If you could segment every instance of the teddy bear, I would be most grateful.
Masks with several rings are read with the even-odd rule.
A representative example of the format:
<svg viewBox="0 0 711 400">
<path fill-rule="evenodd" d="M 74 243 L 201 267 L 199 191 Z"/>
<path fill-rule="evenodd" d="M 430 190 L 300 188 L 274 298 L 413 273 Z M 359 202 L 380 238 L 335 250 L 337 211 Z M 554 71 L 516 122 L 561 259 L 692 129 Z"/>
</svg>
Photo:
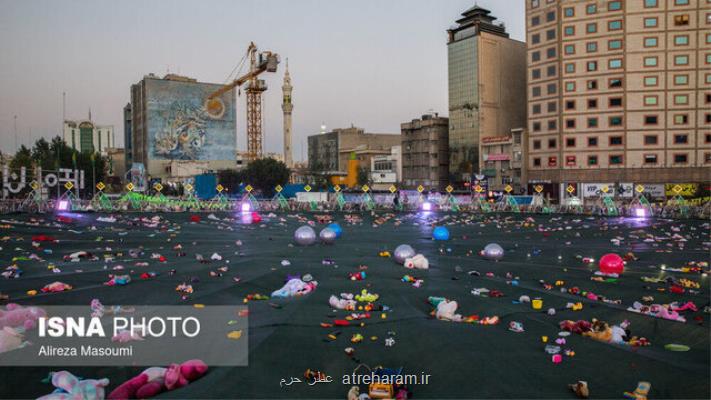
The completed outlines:
<svg viewBox="0 0 711 400">
<path fill-rule="evenodd" d="M 14 303 L 10 303 L 6 305 L 6 310 L 0 310 L 0 330 L 5 327 L 18 328 L 22 327 L 25 331 L 34 328 L 37 322 L 41 318 L 46 317 L 46 313 L 42 308 L 31 306 L 33 307 L 24 307 Z"/>
<path fill-rule="evenodd" d="M 51 372 L 51 384 L 57 388 L 54 392 L 39 398 L 38 400 L 103 400 L 105 397 L 105 389 L 109 384 L 109 379 L 105 378 L 97 380 L 91 379 L 87 379 L 81 380 L 67 371 Z"/>
<path fill-rule="evenodd" d="M 140 399 L 151 398 L 165 391 L 169 391 L 183 387 L 205 375 L 207 371 L 208 367 L 202 360 L 193 359 L 180 364 L 172 364 L 166 368 L 152 367 L 145 370 L 140 374 L 130 379 L 119 386 L 108 395 L 107 399 Z"/>
<path fill-rule="evenodd" d="M 455 313 L 458 307 L 457 302 L 453 300 L 451 301 L 444 299 L 436 304 L 435 318 L 442 320 L 457 322 L 462 322 L 462 315 Z"/>
<path fill-rule="evenodd" d="M 405 258 L 404 266 L 409 269 L 429 269 L 429 261 L 424 255 L 420 254 L 416 254 L 416 255 L 410 258 Z"/>
<path fill-rule="evenodd" d="M 612 330 L 607 322 L 598 320 L 593 317 L 590 331 L 581 333 L 583 336 L 587 336 L 599 341 L 605 342 L 609 342 L 612 340 L 613 334 Z"/>
</svg>

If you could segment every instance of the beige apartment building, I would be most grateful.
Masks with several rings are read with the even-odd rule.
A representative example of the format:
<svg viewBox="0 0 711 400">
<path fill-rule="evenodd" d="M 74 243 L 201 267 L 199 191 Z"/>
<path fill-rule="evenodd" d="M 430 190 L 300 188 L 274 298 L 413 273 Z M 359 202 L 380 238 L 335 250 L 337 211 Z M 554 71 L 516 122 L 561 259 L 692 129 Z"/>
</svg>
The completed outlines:
<svg viewBox="0 0 711 400">
<path fill-rule="evenodd" d="M 711 175 L 711 0 L 526 0 L 528 71 L 528 176 L 531 183 L 626 182 L 644 183 L 709 182 Z"/>
<path fill-rule="evenodd" d="M 401 124 L 402 150 L 402 186 L 411 190 L 421 185 L 426 189 L 444 190 L 449 183 L 449 166 L 448 117 L 439 117 L 437 113 L 424 115 L 419 119 L 415 119 Z"/>
</svg>

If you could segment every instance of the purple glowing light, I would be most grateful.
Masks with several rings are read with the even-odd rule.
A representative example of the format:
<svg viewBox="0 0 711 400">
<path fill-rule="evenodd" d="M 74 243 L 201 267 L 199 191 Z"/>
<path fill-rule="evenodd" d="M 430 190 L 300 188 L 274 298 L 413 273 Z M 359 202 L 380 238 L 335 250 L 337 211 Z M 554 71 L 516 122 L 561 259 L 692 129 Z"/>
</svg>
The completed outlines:
<svg viewBox="0 0 711 400">
<path fill-rule="evenodd" d="M 57 210 L 60 211 L 68 211 L 69 209 L 69 201 L 67 200 L 60 200 L 57 205 Z"/>
<path fill-rule="evenodd" d="M 241 204 L 241 210 L 243 213 L 247 213 L 251 211 L 251 206 L 250 204 L 245 202 Z"/>
<path fill-rule="evenodd" d="M 643 208 L 635 208 L 634 211 L 634 215 L 639 218 L 645 218 L 647 215 L 646 210 Z"/>
<path fill-rule="evenodd" d="M 432 203 L 428 202 L 424 202 L 422 205 L 422 211 L 432 211 Z"/>
</svg>

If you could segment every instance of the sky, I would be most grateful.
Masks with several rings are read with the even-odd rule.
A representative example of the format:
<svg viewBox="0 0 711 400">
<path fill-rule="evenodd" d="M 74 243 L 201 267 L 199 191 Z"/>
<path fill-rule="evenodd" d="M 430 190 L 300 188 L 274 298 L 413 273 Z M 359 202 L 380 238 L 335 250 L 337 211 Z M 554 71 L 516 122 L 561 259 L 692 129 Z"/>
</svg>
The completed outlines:
<svg viewBox="0 0 711 400">
<path fill-rule="evenodd" d="M 130 99 L 130 86 L 152 71 L 161 77 L 167 72 L 183 74 L 205 82 L 223 83 L 242 57 L 251 40 L 261 49 L 277 52 L 283 61 L 276 73 L 262 74 L 270 88 L 264 95 L 265 152 L 282 152 L 281 86 L 287 57 L 293 87 L 293 150 L 296 161 L 306 159 L 306 137 L 318 133 L 323 123 L 328 130 L 354 125 L 374 133 L 400 133 L 400 124 L 433 110 L 447 116 L 447 30 L 462 12 L 475 4 L 473 0 L 125 0 L 0 0 L 0 151 L 15 152 L 15 118 L 18 145 L 28 145 L 42 136 L 49 138 L 62 132 L 62 92 L 66 93 L 66 119 L 84 119 L 91 108 L 93 122 L 114 126 L 117 146 L 123 147 L 123 108 Z M 476 4 L 489 9 L 506 27 L 513 39 L 525 40 L 524 4 L 522 0 L 477 0 Z M 244 94 L 237 101 L 238 149 L 246 149 Z"/>
</svg>

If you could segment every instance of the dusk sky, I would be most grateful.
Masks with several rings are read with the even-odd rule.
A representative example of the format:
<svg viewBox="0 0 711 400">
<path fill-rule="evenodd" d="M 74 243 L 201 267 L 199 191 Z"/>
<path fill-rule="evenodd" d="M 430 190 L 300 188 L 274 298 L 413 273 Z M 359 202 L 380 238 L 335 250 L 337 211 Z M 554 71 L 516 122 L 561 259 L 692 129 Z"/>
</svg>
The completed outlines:
<svg viewBox="0 0 711 400">
<path fill-rule="evenodd" d="M 95 123 L 114 125 L 117 145 L 123 146 L 122 108 L 130 99 L 129 87 L 150 72 L 163 76 L 168 71 L 196 78 L 200 81 L 222 83 L 242 57 L 251 40 L 262 50 L 273 50 L 283 58 L 278 73 L 262 75 L 270 87 L 265 96 L 265 152 L 282 152 L 281 84 L 287 56 L 293 85 L 294 158 L 299 161 L 306 156 L 305 137 L 319 132 L 322 122 L 328 129 L 355 125 L 369 132 L 399 133 L 400 123 L 416 118 L 431 109 L 447 116 L 447 62 L 446 31 L 464 10 L 474 5 L 474 0 L 224 0 L 157 0 L 153 1 L 47 0 L 0 0 L 0 150 L 14 153 L 13 115 L 17 115 L 18 143 L 28 145 L 41 136 L 50 137 L 60 134 L 62 121 L 62 91 L 66 92 L 66 115 L 68 119 L 86 118 L 90 107 Z M 524 3 L 519 0 L 479 0 L 477 4 L 491 10 L 506 26 L 513 39 L 524 40 Z M 238 148 L 245 149 L 245 94 L 237 99 Z"/>
</svg>

